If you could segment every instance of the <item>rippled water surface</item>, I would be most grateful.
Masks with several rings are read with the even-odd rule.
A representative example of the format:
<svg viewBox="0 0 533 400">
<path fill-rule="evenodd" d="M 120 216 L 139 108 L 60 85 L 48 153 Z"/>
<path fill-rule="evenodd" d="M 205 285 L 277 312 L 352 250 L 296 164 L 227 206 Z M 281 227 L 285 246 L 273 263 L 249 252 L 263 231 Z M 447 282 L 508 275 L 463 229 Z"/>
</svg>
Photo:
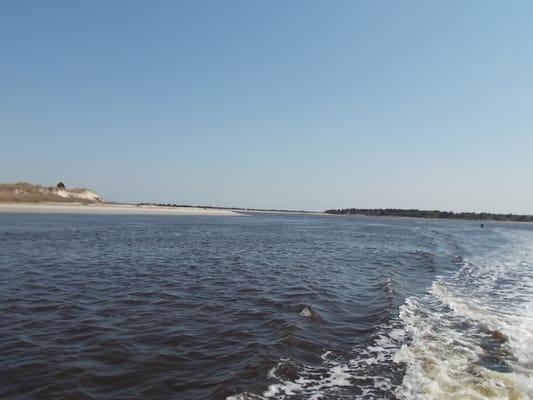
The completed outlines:
<svg viewBox="0 0 533 400">
<path fill-rule="evenodd" d="M 533 398 L 533 232 L 527 224 L 487 224 L 483 230 L 475 222 L 382 218 L 258 214 L 230 217 L 168 216 L 28 215 L 0 214 L 0 399 L 57 398 L 88 399 L 367 399 Z"/>
</svg>

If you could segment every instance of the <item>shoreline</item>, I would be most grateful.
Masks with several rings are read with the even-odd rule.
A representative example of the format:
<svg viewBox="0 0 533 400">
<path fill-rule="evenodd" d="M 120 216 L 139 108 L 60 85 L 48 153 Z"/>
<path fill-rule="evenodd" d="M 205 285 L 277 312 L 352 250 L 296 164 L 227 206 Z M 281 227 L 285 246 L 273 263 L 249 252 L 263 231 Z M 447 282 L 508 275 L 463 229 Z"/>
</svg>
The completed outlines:
<svg viewBox="0 0 533 400">
<path fill-rule="evenodd" d="M 72 203 L 0 203 L 0 213 L 37 214 L 51 214 L 55 213 L 62 214 L 107 214 L 130 215 L 187 215 L 210 216 L 242 216 L 245 215 L 234 211 L 219 209 L 207 209 L 195 207 L 175 207 L 153 206 L 141 206 L 129 204 L 94 204 Z"/>
</svg>

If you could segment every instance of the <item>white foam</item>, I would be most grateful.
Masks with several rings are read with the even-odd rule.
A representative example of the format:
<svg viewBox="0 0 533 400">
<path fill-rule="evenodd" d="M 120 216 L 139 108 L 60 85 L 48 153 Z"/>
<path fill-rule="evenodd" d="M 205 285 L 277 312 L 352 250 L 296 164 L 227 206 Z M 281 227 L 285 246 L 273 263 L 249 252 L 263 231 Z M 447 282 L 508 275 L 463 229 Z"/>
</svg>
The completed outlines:
<svg viewBox="0 0 533 400">
<path fill-rule="evenodd" d="M 434 282 L 427 296 L 416 299 L 408 299 L 399 314 L 412 339 L 395 354 L 395 362 L 406 364 L 406 372 L 402 385 L 396 391 L 398 397 L 408 399 L 533 399 L 533 320 L 532 316 L 533 272 L 530 266 L 533 261 L 533 237 L 530 231 L 521 234 L 513 233 L 508 245 L 499 251 L 481 255 L 466 262 L 463 268 L 453 277 Z M 493 367 L 483 359 L 492 355 L 501 365 L 497 368 Z"/>
<path fill-rule="evenodd" d="M 312 370 L 314 369 L 307 366 L 296 380 L 292 381 L 288 380 L 283 380 L 278 383 L 271 384 L 263 394 L 263 398 L 269 398 L 284 399 L 289 396 L 305 394 L 309 398 L 319 399 L 323 392 L 329 388 L 337 388 L 351 385 L 351 377 L 349 366 L 339 364 L 331 367 L 325 371 Z M 272 378 L 277 378 L 276 367 L 268 374 Z"/>
</svg>

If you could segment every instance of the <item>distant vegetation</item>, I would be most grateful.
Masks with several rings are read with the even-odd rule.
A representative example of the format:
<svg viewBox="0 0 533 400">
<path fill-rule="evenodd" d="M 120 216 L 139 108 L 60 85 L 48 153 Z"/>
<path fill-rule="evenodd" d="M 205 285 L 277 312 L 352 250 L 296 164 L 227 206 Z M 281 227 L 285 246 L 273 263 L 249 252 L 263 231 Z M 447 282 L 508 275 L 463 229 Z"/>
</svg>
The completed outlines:
<svg viewBox="0 0 533 400">
<path fill-rule="evenodd" d="M 329 214 L 350 215 L 383 216 L 396 216 L 407 217 L 430 218 L 455 219 L 478 220 L 513 221 L 526 222 L 533 222 L 533 215 L 499 214 L 488 213 L 462 212 L 457 213 L 450 211 L 429 210 L 407 209 L 361 209 L 352 208 L 348 209 L 336 209 L 326 210 L 325 212 Z"/>
<path fill-rule="evenodd" d="M 168 203 L 153 203 L 145 202 L 143 203 L 139 203 L 138 206 L 148 206 L 171 207 L 196 208 L 211 209 L 233 210 L 240 211 L 260 211 L 265 212 L 294 213 L 312 213 L 311 211 L 297 210 L 275 209 L 265 209 L 251 208 L 229 207 L 210 206 L 206 206 L 196 205 L 198 206 L 190 205 L 184 205 Z"/>
</svg>

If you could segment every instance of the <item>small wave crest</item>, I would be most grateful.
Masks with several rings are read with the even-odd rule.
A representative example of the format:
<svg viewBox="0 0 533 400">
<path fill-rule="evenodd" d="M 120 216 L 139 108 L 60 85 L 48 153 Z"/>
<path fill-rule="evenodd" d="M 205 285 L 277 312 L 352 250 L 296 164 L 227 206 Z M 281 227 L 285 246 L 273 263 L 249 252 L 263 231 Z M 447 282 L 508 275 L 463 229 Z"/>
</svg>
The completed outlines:
<svg viewBox="0 0 533 400">
<path fill-rule="evenodd" d="M 352 348 L 349 354 L 332 351 L 326 351 L 321 356 L 323 363 L 319 366 L 301 365 L 290 359 L 284 359 L 268 372 L 268 378 L 272 382 L 267 389 L 260 395 L 249 393 L 243 393 L 228 397 L 227 400 L 302 399 L 353 399 L 354 395 L 361 399 L 372 399 L 379 398 L 383 399 L 394 398 L 393 389 L 400 384 L 402 375 L 402 368 L 393 361 L 394 356 L 404 341 L 406 331 L 399 325 L 390 324 L 381 326 L 377 333 L 371 339 L 369 344 Z"/>
</svg>

